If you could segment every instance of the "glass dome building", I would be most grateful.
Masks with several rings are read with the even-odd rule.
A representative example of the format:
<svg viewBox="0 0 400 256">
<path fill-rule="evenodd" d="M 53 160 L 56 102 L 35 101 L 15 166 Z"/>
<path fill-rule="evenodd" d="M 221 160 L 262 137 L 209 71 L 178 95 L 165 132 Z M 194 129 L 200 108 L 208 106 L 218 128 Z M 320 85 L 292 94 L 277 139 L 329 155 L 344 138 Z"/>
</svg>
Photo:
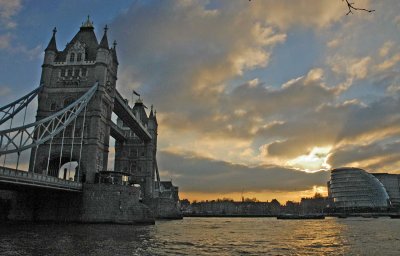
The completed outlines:
<svg viewBox="0 0 400 256">
<path fill-rule="evenodd" d="M 390 206 L 389 196 L 383 184 L 373 175 L 363 170 L 364 169 L 344 167 L 331 170 L 331 179 L 329 182 L 328 187 L 330 196 L 333 200 L 335 209 L 367 209 L 376 208 L 382 209 Z"/>
</svg>

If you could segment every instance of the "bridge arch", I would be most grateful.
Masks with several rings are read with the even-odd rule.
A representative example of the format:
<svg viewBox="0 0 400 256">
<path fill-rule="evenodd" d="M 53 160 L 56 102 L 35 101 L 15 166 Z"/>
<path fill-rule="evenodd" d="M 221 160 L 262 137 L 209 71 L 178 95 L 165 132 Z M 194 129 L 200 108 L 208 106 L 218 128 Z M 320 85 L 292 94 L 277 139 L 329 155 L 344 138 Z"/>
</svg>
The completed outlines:
<svg viewBox="0 0 400 256">
<path fill-rule="evenodd" d="M 53 152 L 50 156 L 50 158 L 44 158 L 36 164 L 35 170 L 39 170 L 43 174 L 47 172 L 47 175 L 54 177 L 58 177 L 58 178 L 70 180 L 71 178 L 75 181 L 85 182 L 86 173 L 86 167 L 84 162 L 79 160 L 79 152 L 73 152 L 72 156 L 71 158 L 70 152 L 67 151 L 62 153 L 64 154 L 61 157 L 61 152 Z M 64 168 L 68 169 L 66 173 L 64 173 Z"/>
</svg>

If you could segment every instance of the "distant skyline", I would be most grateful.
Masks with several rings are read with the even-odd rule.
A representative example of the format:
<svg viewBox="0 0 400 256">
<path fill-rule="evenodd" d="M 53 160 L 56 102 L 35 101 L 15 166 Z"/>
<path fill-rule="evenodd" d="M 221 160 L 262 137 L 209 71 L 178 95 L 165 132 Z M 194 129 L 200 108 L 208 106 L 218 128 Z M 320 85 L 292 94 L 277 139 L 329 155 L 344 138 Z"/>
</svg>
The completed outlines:
<svg viewBox="0 0 400 256">
<path fill-rule="evenodd" d="M 103 28 L 107 24 L 110 44 L 116 39 L 119 64 L 117 88 L 129 101 L 133 90 L 139 91 L 146 105 L 154 105 L 159 123 L 158 162 L 161 176 L 179 186 L 181 198 L 193 200 L 213 199 L 226 197 L 240 200 L 241 196 L 265 201 L 276 198 L 282 203 L 319 193 L 325 193 L 330 169 L 345 166 L 359 167 L 371 172 L 400 173 L 400 82 L 400 1 L 354 0 L 356 6 L 377 10 L 373 13 L 361 12 L 347 15 L 347 6 L 342 0 L 279 0 L 211 0 L 207 1 L 181 0 L 62 1 L 0 0 L 0 105 L 6 104 L 39 85 L 44 50 L 50 40 L 53 28 L 57 27 L 57 46 L 61 51 L 90 14 L 99 41 L 103 33 Z M 113 148 L 110 148 L 109 164 L 113 164 Z"/>
</svg>

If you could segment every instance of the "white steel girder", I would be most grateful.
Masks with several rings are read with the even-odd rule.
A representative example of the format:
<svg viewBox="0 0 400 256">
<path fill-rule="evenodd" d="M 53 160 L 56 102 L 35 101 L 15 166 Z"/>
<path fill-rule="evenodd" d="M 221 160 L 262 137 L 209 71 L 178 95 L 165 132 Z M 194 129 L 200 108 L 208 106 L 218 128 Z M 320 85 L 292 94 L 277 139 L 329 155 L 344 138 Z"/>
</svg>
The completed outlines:
<svg viewBox="0 0 400 256">
<path fill-rule="evenodd" d="M 57 112 L 50 116 L 36 122 L 22 126 L 0 131 L 0 155 L 2 155 L 19 152 L 42 144 L 51 139 L 68 126 L 71 122 L 75 120 L 88 103 L 98 88 L 98 83 L 96 82 L 90 89 L 72 104 Z M 10 104 L 0 109 L 3 109 L 12 104 Z"/>
</svg>

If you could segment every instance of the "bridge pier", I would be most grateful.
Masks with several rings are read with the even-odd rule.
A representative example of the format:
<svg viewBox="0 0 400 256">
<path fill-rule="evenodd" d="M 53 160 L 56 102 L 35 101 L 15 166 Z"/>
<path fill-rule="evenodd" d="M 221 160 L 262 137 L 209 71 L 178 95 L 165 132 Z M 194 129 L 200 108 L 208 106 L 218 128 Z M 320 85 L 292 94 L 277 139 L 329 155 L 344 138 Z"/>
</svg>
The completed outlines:
<svg viewBox="0 0 400 256">
<path fill-rule="evenodd" d="M 0 220 L 23 221 L 79 222 L 84 223 L 108 223 L 131 224 L 154 224 L 154 217 L 152 212 L 149 207 L 139 202 L 139 192 L 138 188 L 127 186 L 108 184 L 86 184 L 83 188 L 83 192 L 73 192 L 57 191 L 46 189 L 34 189 L 0 190 Z"/>
</svg>

